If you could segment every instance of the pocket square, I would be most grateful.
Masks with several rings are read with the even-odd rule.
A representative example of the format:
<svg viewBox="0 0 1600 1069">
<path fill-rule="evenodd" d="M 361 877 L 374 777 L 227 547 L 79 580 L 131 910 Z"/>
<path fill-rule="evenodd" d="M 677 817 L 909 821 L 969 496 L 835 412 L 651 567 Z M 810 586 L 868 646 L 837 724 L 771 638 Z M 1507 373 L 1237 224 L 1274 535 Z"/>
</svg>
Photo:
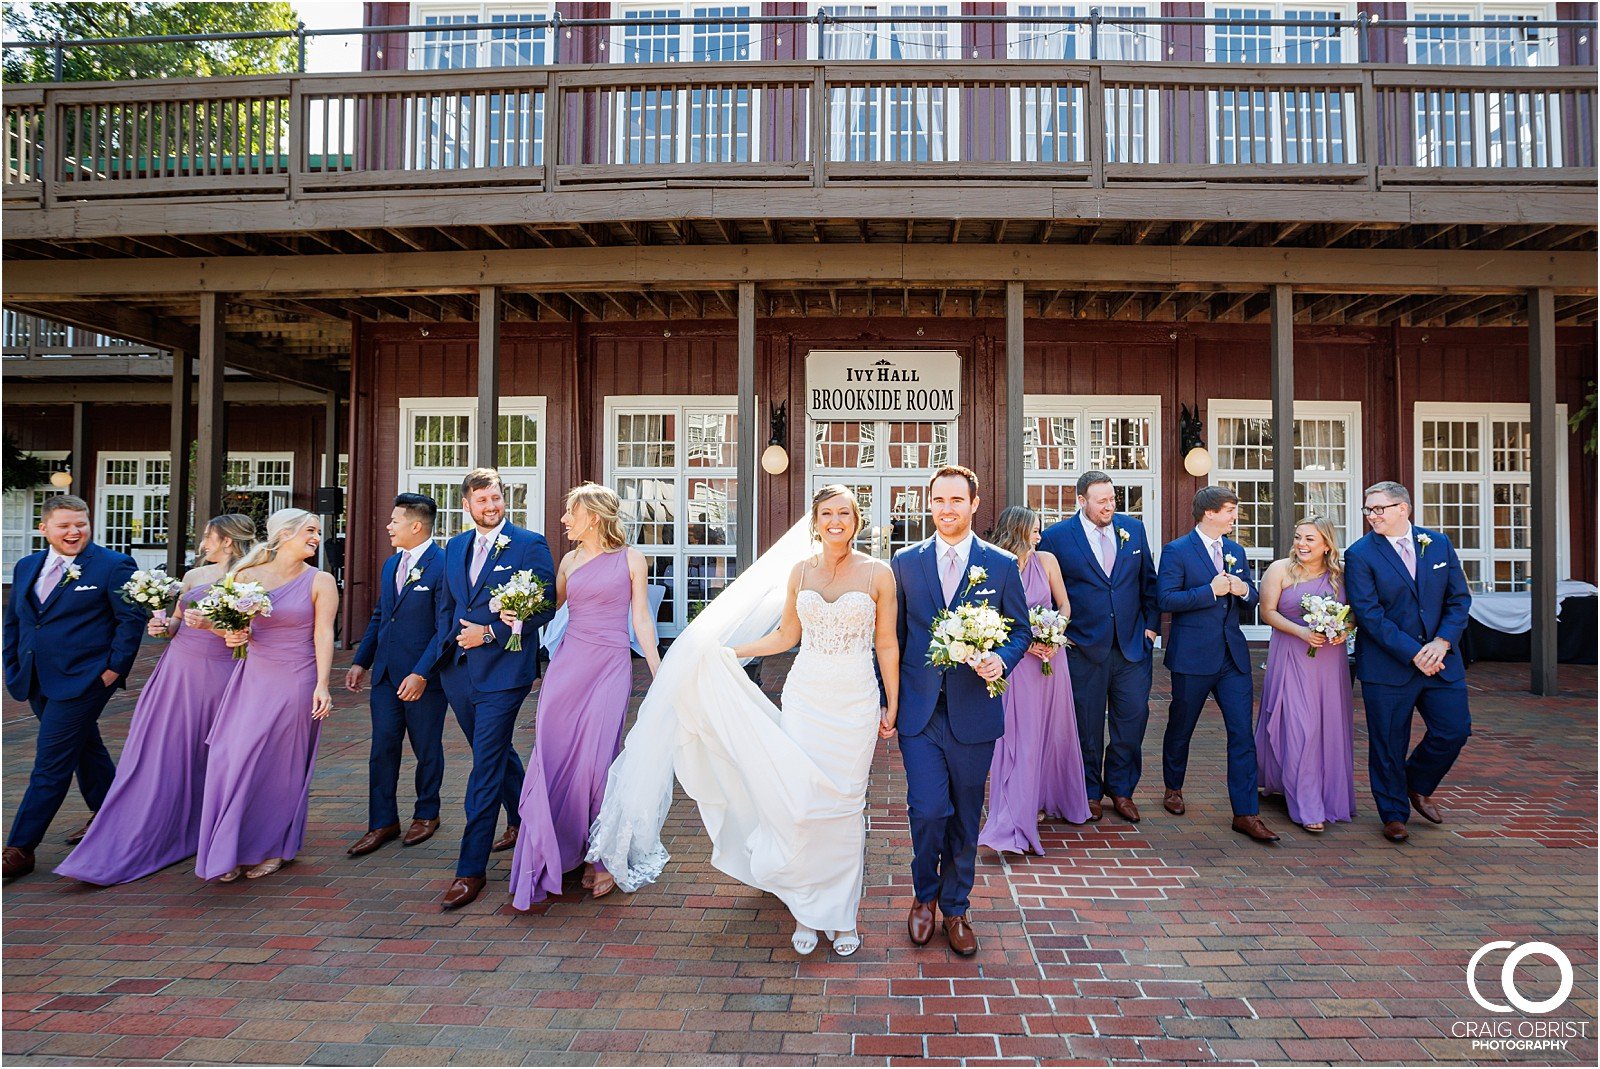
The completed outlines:
<svg viewBox="0 0 1600 1069">
<path fill-rule="evenodd" d="M 506 566 L 496 565 L 492 570 L 498 572 L 498 571 L 511 570 L 511 566 Z"/>
<path fill-rule="evenodd" d="M 431 589 L 429 586 L 421 585 L 417 585 L 412 587 L 413 590 L 419 592 L 425 592 Z"/>
<path fill-rule="evenodd" d="M 84 585 L 78 585 L 71 588 L 75 591 L 91 591 L 99 589 L 98 585 L 86 584 Z"/>
<path fill-rule="evenodd" d="M 1131 555 L 1139 555 L 1143 552 L 1140 550 L 1133 550 Z"/>
<path fill-rule="evenodd" d="M 975 592 L 976 596 L 993 595 L 997 593 L 997 591 L 993 589 L 981 589 Z"/>
<path fill-rule="evenodd" d="M 1442 561 L 1437 563 L 1432 567 L 1436 570 L 1442 568 L 1447 567 L 1448 563 Z"/>
</svg>

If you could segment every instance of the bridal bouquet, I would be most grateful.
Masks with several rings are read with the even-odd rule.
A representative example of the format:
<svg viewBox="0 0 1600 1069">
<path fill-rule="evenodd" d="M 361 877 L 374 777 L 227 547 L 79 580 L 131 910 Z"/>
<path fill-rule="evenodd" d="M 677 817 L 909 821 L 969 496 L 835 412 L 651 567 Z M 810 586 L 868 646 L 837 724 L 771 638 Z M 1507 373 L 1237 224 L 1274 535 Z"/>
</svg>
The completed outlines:
<svg viewBox="0 0 1600 1069">
<path fill-rule="evenodd" d="M 1332 641 L 1342 636 L 1347 639 L 1355 635 L 1356 624 L 1350 619 L 1351 607 L 1331 597 L 1321 595 L 1305 594 L 1301 600 L 1301 608 L 1305 615 L 1305 624 L 1314 633 L 1322 634 Z M 1313 657 L 1317 656 L 1318 646 L 1308 646 L 1307 655 Z"/>
<path fill-rule="evenodd" d="M 232 574 L 225 576 L 212 585 L 209 593 L 193 606 L 196 612 L 210 620 L 214 629 L 225 631 L 246 631 L 256 616 L 270 617 L 272 608 L 270 596 L 260 583 L 242 581 Z M 247 655 L 247 645 L 234 647 L 233 658 L 243 660 Z"/>
<path fill-rule="evenodd" d="M 169 577 L 159 569 L 147 570 L 136 570 L 120 590 L 121 597 L 126 602 L 151 611 L 159 624 L 165 625 L 167 612 L 176 602 L 182 585 L 179 580 Z"/>
<path fill-rule="evenodd" d="M 536 579 L 532 570 L 523 570 L 514 573 L 507 582 L 491 591 L 490 609 L 496 613 L 513 612 L 518 618 L 512 625 L 512 634 L 505 646 L 506 651 L 517 651 L 522 649 L 522 622 L 548 607 L 544 585 Z"/>
<path fill-rule="evenodd" d="M 986 603 L 969 603 L 941 611 L 934 619 L 928 655 L 928 664 L 943 669 L 962 664 L 975 665 L 1005 640 L 1010 633 L 1011 621 Z M 990 697 L 997 697 L 1005 691 L 1008 682 L 1002 677 L 986 683 Z"/>
<path fill-rule="evenodd" d="M 1070 618 L 1055 609 L 1043 606 L 1037 606 L 1030 609 L 1029 622 L 1033 641 L 1056 648 L 1061 648 L 1068 644 L 1066 632 Z M 1053 675 L 1053 666 L 1050 660 L 1045 660 L 1042 665 L 1042 674 L 1046 676 Z"/>
</svg>

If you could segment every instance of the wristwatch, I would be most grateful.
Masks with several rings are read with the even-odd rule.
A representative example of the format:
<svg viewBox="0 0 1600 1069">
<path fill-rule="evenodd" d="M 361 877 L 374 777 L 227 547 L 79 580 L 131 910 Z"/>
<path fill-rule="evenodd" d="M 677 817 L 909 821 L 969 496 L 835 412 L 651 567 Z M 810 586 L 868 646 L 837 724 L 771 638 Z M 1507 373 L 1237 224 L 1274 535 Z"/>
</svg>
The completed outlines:
<svg viewBox="0 0 1600 1069">
<path fill-rule="evenodd" d="M 491 627 L 485 625 L 483 639 L 480 645 L 485 645 L 492 644 L 495 640 L 495 635 Z"/>
</svg>

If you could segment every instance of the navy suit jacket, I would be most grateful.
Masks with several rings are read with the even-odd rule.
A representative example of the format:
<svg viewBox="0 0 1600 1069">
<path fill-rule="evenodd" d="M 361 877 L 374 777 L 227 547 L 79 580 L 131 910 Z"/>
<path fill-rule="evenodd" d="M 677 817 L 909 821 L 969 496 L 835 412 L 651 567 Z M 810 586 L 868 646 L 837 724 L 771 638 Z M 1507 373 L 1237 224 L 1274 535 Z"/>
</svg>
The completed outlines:
<svg viewBox="0 0 1600 1069">
<path fill-rule="evenodd" d="M 103 684 L 98 677 L 109 668 L 119 675 L 116 687 L 125 686 L 145 631 L 147 612 L 124 601 L 119 592 L 137 568 L 132 558 L 89 541 L 73 562 L 82 572 L 75 581 L 63 577 L 42 605 L 36 600 L 33 588 L 50 554 L 48 549 L 25 556 L 15 565 L 11 592 L 4 615 L 4 664 L 6 689 L 16 699 L 24 702 L 38 695 L 57 701 L 78 697 Z"/>
<path fill-rule="evenodd" d="M 437 684 L 439 600 L 445 597 L 445 553 L 430 541 L 412 567 L 421 573 L 416 581 L 408 581 L 402 591 L 396 592 L 396 574 L 402 554 L 397 551 L 386 560 L 380 571 L 380 596 L 354 658 L 354 664 L 369 669 L 375 686 L 386 679 L 396 687 L 410 674 L 426 676 L 431 686 Z"/>
<path fill-rule="evenodd" d="M 1002 660 L 1008 675 L 1024 656 L 1031 641 L 1026 597 L 1015 555 L 974 537 L 966 569 L 982 566 L 988 575 L 981 583 L 971 584 L 964 574 L 953 600 L 946 604 L 937 566 L 938 540 L 936 536 L 897 552 L 891 562 L 897 590 L 897 631 L 902 654 L 897 727 L 902 735 L 918 735 L 928 726 L 941 692 L 946 694 L 948 719 L 953 736 L 962 743 L 984 743 L 998 738 L 1004 733 L 1004 709 L 1001 697 L 990 698 L 985 682 L 967 665 L 944 670 L 927 664 L 932 622 L 939 612 L 963 603 L 989 603 L 1012 622 L 1007 641 L 994 651 Z"/>
<path fill-rule="evenodd" d="M 1053 554 L 1059 563 L 1072 612 L 1067 635 L 1081 655 L 1098 664 L 1104 661 L 1115 644 L 1127 660 L 1137 662 L 1147 657 L 1150 645 L 1143 632 L 1160 630 L 1160 614 L 1156 592 L 1156 568 L 1143 524 L 1136 519 L 1115 513 L 1112 524 L 1116 532 L 1117 555 L 1112 574 L 1108 578 L 1082 527 L 1081 513 L 1075 513 L 1045 530 L 1038 548 Z"/>
<path fill-rule="evenodd" d="M 1467 625 L 1471 597 L 1457 553 L 1445 534 L 1413 526 L 1413 538 L 1424 534 L 1432 541 L 1425 547 L 1419 546 L 1414 581 L 1388 539 L 1370 531 L 1350 546 L 1345 555 L 1345 590 L 1359 630 L 1355 642 L 1356 676 L 1364 682 L 1401 686 L 1421 674 L 1411 660 L 1425 643 L 1442 636 L 1451 646 L 1437 679 L 1452 683 L 1464 679 L 1465 668 L 1457 646 Z"/>
<path fill-rule="evenodd" d="M 1245 608 L 1258 602 L 1259 594 L 1252 578 L 1243 547 L 1232 539 L 1223 538 L 1224 568 L 1244 581 L 1248 594 L 1215 596 L 1209 584 L 1219 571 L 1198 533 L 1193 530 L 1164 547 L 1158 578 L 1158 601 L 1161 610 L 1171 614 L 1165 663 L 1172 672 L 1197 675 L 1212 675 L 1222 672 L 1230 661 L 1234 669 L 1248 674 L 1251 670 L 1247 644 L 1241 628 Z"/>
<path fill-rule="evenodd" d="M 537 674 L 538 631 L 554 616 L 555 584 L 554 564 L 545 536 L 507 523 L 501 529 L 508 542 L 504 549 L 491 549 L 477 583 L 469 583 L 469 572 L 477 530 L 472 527 L 451 539 L 444 550 L 445 596 L 437 598 L 437 660 L 447 668 L 460 667 L 469 672 L 473 688 L 487 692 L 530 688 Z M 509 653 L 503 648 L 511 631 L 489 607 L 490 591 L 506 582 L 516 571 L 532 570 L 545 589 L 550 608 L 523 623 L 523 649 Z M 496 642 L 464 651 L 455 643 L 463 620 L 493 627 Z"/>
</svg>

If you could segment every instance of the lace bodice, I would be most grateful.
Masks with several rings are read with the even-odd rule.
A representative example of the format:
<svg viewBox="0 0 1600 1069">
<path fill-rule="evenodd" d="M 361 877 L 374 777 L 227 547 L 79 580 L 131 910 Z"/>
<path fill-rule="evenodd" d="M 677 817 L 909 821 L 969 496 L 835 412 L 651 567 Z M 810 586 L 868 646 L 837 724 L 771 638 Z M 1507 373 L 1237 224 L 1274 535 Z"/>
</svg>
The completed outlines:
<svg viewBox="0 0 1600 1069">
<path fill-rule="evenodd" d="M 796 611 L 802 625 L 801 650 L 828 655 L 856 655 L 869 654 L 873 651 L 877 606 L 871 595 L 863 590 L 848 591 L 830 603 L 816 590 L 804 589 L 797 594 Z"/>
</svg>

